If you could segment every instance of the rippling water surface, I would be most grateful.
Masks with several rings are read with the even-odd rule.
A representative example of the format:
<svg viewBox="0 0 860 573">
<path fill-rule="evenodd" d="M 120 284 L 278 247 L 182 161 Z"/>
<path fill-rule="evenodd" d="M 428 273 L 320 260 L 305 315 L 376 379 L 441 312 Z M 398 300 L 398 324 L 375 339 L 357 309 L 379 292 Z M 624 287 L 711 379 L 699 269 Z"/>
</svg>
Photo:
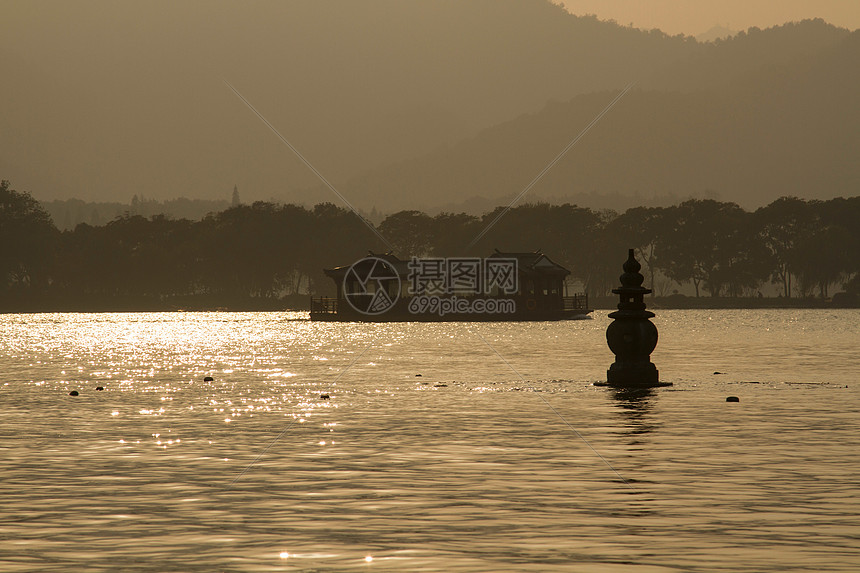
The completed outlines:
<svg viewBox="0 0 860 573">
<path fill-rule="evenodd" d="M 300 313 L 57 314 L 0 316 L 0 571 L 857 571 L 860 566 L 860 502 L 858 498 L 860 435 L 860 311 L 660 311 L 655 320 L 661 339 L 652 358 L 671 387 L 629 396 L 594 386 L 614 359 L 605 343 L 606 312 L 595 313 L 594 320 L 551 323 L 347 324 L 313 323 Z"/>
</svg>

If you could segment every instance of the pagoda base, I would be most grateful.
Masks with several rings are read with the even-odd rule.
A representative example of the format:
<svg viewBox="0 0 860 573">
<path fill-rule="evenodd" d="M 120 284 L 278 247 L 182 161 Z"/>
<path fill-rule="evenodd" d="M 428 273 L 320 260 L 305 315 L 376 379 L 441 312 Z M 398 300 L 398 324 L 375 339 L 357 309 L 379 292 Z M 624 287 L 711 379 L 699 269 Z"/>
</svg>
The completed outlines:
<svg viewBox="0 0 860 573">
<path fill-rule="evenodd" d="M 612 364 L 607 372 L 607 386 L 630 388 L 660 387 L 667 386 L 672 386 L 673 383 L 659 382 L 659 372 L 654 364 L 649 361 L 647 362 L 617 362 Z"/>
</svg>

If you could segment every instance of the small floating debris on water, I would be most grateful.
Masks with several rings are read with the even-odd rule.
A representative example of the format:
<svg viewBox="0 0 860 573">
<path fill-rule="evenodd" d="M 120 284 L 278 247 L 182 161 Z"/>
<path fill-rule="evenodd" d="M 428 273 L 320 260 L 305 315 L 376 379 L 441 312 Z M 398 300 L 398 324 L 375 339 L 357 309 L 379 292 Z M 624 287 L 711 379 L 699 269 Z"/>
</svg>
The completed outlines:
<svg viewBox="0 0 860 573">
<path fill-rule="evenodd" d="M 96 391 L 103 391 L 104 389 L 104 387 L 102 386 L 97 386 L 96 389 Z"/>
<path fill-rule="evenodd" d="M 419 373 L 414 376 L 416 377 L 422 377 L 422 374 Z"/>
<path fill-rule="evenodd" d="M 79 396 L 79 392 L 75 390 L 73 390 L 69 392 L 70 397 L 71 396 Z"/>
<path fill-rule="evenodd" d="M 205 382 L 210 382 L 214 381 L 214 378 L 210 376 L 207 376 L 203 378 L 204 383 Z"/>
<path fill-rule="evenodd" d="M 330 399 L 330 395 L 328 394 L 321 394 L 319 399 L 326 400 Z"/>
<path fill-rule="evenodd" d="M 724 373 L 717 371 L 716 371 L 712 374 L 717 375 L 723 375 Z"/>
<path fill-rule="evenodd" d="M 730 396 L 726 398 L 726 402 L 738 402 L 740 401 L 738 397 L 734 396 Z"/>
<path fill-rule="evenodd" d="M 439 388 L 443 387 L 447 387 L 449 385 L 445 384 L 435 384 L 434 387 Z"/>
</svg>

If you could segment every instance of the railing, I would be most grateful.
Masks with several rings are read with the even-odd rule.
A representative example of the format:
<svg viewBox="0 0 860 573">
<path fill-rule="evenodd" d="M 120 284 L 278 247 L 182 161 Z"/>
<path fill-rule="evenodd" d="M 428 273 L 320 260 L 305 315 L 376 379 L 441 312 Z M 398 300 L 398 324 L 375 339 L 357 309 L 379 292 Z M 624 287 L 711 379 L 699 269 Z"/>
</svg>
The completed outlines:
<svg viewBox="0 0 860 573">
<path fill-rule="evenodd" d="M 337 314 L 338 310 L 338 299 L 329 297 L 311 297 L 310 310 L 310 314 Z"/>
<path fill-rule="evenodd" d="M 570 310 L 588 310 L 588 294 L 574 294 L 576 295 L 562 297 L 563 305 L 563 309 L 567 311 Z"/>
</svg>

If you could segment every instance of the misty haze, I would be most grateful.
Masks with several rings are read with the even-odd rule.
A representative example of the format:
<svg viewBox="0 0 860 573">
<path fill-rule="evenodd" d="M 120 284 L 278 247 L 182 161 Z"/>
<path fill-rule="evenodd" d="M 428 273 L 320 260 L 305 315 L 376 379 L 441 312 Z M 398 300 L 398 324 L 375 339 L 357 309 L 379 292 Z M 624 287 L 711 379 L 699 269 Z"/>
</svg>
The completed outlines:
<svg viewBox="0 0 860 573">
<path fill-rule="evenodd" d="M 236 184 L 246 201 L 273 200 L 311 205 L 335 199 L 309 170 L 257 121 L 222 83 L 226 78 L 359 208 L 390 213 L 403 209 L 458 210 L 466 198 L 482 197 L 499 204 L 511 198 L 630 81 L 638 84 L 579 147 L 549 173 L 529 198 L 568 201 L 599 208 L 599 197 L 617 195 L 668 201 L 711 193 L 751 210 L 787 194 L 813 200 L 857 194 L 858 115 L 860 42 L 856 33 L 817 19 L 746 31 L 712 44 L 577 16 L 545 1 L 400 2 L 372 0 L 365 2 L 266 2 L 249 9 L 240 3 L 6 3 L 0 30 L 0 66 L 4 79 L 0 174 L 41 200 L 130 201 L 134 195 L 159 200 L 178 198 L 226 200 Z"/>
<path fill-rule="evenodd" d="M 0 435 L 4 449 L 0 474 L 0 571 L 723 571 L 853 571 L 857 568 L 860 336 L 860 13 L 856 0 L 642 0 L 310 0 L 212 1 L 0 0 Z"/>
</svg>

